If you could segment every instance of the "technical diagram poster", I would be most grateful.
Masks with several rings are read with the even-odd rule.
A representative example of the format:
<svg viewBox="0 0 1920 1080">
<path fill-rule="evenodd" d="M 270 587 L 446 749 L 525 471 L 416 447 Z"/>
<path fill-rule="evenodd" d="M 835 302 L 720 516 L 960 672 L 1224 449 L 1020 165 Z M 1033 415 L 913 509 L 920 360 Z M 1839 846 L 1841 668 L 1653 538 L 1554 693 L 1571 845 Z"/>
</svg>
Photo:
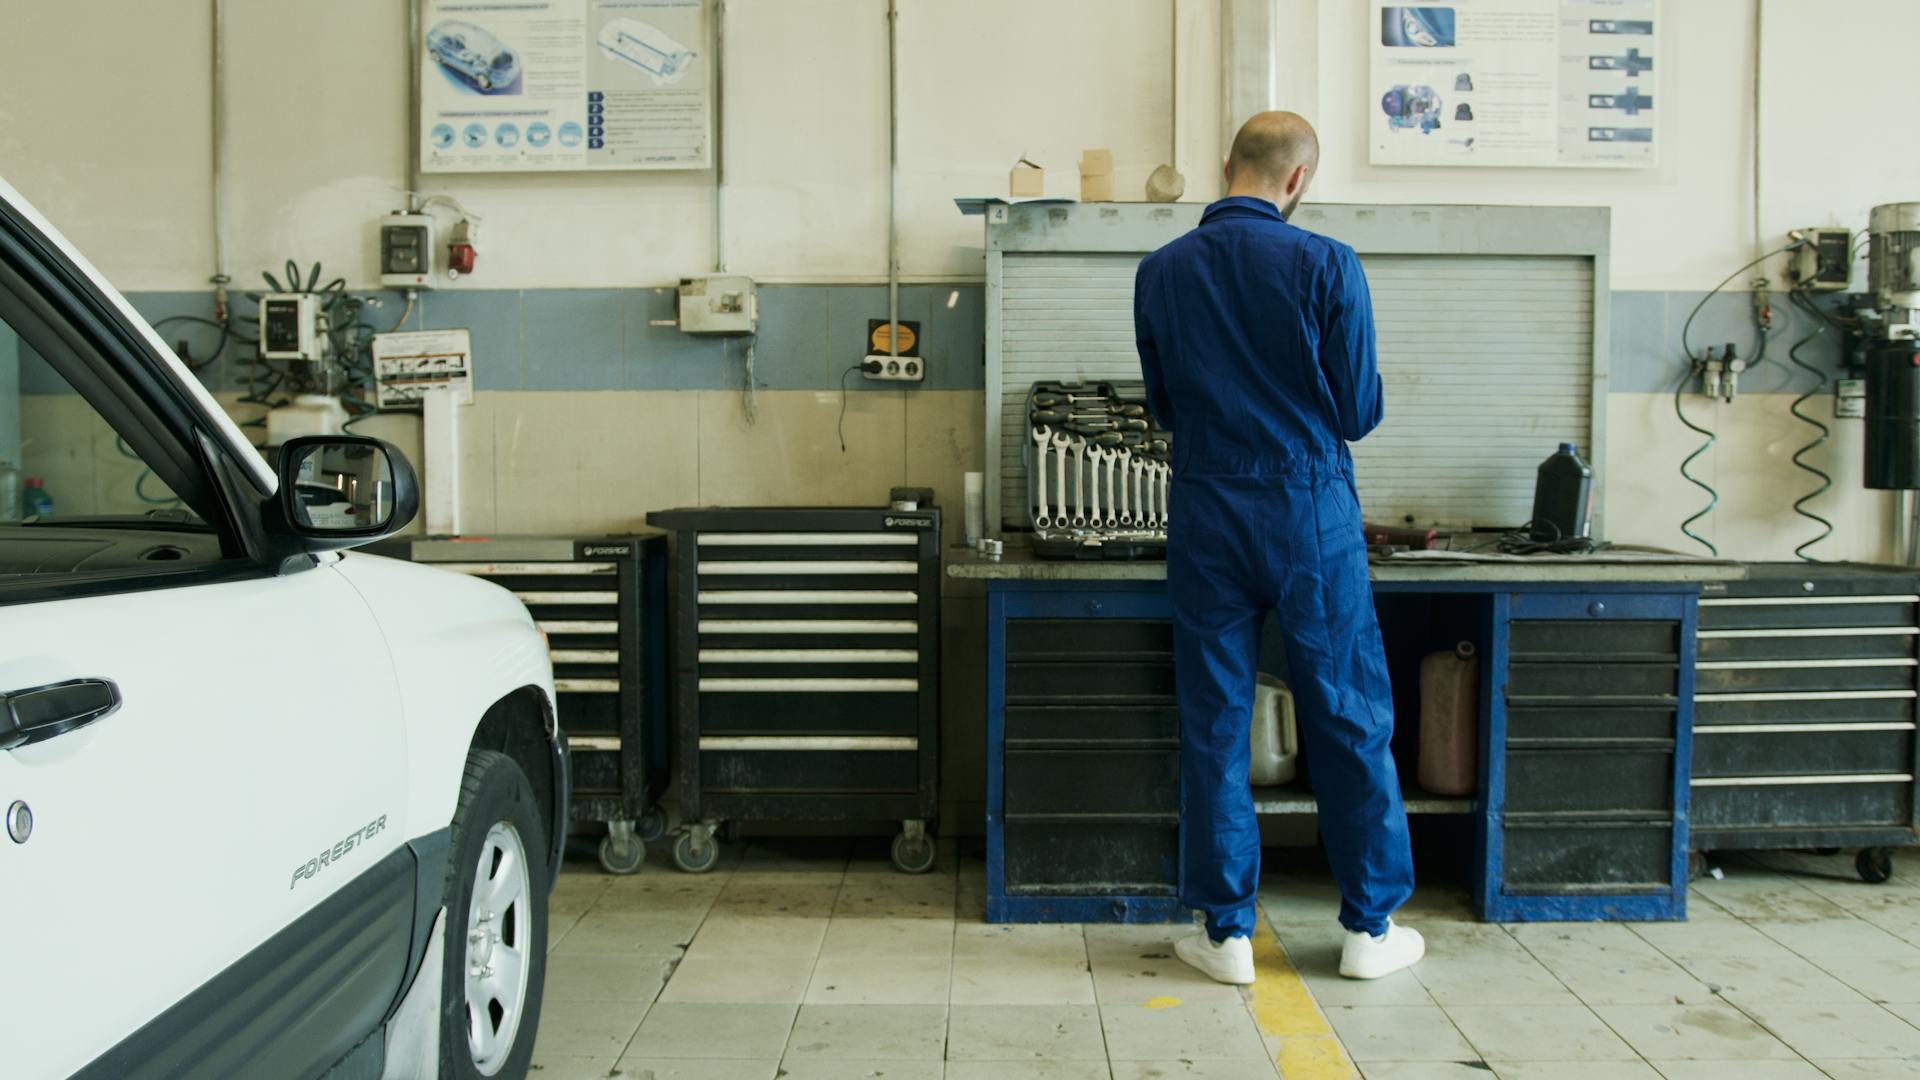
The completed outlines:
<svg viewBox="0 0 1920 1080">
<path fill-rule="evenodd" d="M 1656 92 L 1659 18 L 1659 0 L 1460 0 L 1438 5 L 1406 5 L 1373 0 L 1368 27 L 1371 56 L 1368 103 L 1370 162 L 1385 165 L 1646 167 L 1656 165 L 1664 94 Z"/>
<path fill-rule="evenodd" d="M 711 89 L 707 4 L 702 0 L 420 0 L 420 163 L 423 172 L 473 172 L 705 168 L 710 165 Z"/>
</svg>

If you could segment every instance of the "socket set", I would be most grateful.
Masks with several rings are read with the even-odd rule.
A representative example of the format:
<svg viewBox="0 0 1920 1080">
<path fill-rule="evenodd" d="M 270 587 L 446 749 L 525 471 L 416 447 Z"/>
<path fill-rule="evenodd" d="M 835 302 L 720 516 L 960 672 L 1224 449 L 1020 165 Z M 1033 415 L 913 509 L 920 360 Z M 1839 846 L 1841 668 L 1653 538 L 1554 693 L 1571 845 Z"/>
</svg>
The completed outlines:
<svg viewBox="0 0 1920 1080">
<path fill-rule="evenodd" d="M 1170 500 L 1170 433 L 1159 426 L 1143 401 L 1124 397 L 1110 382 L 1035 382 L 1026 400 L 1027 434 L 1022 453 L 1028 471 L 1029 515 L 1036 554 L 1049 558 L 1164 558 Z"/>
</svg>

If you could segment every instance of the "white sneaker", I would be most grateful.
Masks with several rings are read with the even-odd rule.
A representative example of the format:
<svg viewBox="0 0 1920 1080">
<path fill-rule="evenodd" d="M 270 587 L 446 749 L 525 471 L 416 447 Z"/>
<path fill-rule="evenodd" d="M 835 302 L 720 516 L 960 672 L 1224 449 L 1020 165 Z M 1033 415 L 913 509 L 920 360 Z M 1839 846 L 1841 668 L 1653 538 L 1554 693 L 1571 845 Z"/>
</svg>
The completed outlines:
<svg viewBox="0 0 1920 1080">
<path fill-rule="evenodd" d="M 1175 941 L 1175 953 L 1180 959 L 1217 982 L 1233 985 L 1250 985 L 1256 980 L 1249 936 L 1235 935 L 1220 943 L 1214 943 L 1204 931 Z"/>
<path fill-rule="evenodd" d="M 1389 919 L 1386 932 L 1377 937 L 1358 931 L 1348 931 L 1342 951 L 1339 973 L 1344 977 L 1354 979 L 1376 979 L 1413 966 L 1423 958 L 1425 950 L 1424 938 L 1412 928 L 1396 925 Z"/>
</svg>

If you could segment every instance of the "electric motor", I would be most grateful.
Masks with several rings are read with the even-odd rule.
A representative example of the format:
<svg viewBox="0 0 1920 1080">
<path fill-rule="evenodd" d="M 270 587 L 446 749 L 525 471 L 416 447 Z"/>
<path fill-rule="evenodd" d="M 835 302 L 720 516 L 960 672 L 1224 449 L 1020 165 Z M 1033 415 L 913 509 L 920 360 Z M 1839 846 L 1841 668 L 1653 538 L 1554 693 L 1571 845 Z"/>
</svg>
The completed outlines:
<svg viewBox="0 0 1920 1080">
<path fill-rule="evenodd" d="M 1871 211 L 1869 222 L 1870 249 L 1869 284 L 1876 306 L 1886 318 L 1891 337 L 1913 336 L 1914 314 L 1920 307 L 1920 202 L 1882 204 Z"/>
<path fill-rule="evenodd" d="M 1920 340 L 1916 340 L 1920 310 L 1920 201 L 1876 206 L 1869 217 L 1870 256 L 1869 287 L 1880 319 L 1866 349 L 1865 486 L 1873 490 L 1920 490 Z"/>
</svg>

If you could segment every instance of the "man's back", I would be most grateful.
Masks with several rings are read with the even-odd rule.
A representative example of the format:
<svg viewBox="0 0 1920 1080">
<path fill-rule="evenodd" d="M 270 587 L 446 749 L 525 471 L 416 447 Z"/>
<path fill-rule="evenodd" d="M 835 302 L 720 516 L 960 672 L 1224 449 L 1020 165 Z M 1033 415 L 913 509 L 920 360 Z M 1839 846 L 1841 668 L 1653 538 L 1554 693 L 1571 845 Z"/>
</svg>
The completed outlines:
<svg viewBox="0 0 1920 1080">
<path fill-rule="evenodd" d="M 1273 202 L 1236 196 L 1210 206 L 1199 227 L 1148 256 L 1137 272 L 1135 300 L 1138 341 L 1150 401 L 1159 420 L 1174 433 L 1174 466 L 1179 475 L 1257 477 L 1297 471 L 1302 465 L 1347 463 L 1346 444 L 1370 432 L 1381 420 L 1381 392 L 1374 351 L 1372 313 L 1364 275 L 1350 247 L 1286 223 Z"/>
</svg>

